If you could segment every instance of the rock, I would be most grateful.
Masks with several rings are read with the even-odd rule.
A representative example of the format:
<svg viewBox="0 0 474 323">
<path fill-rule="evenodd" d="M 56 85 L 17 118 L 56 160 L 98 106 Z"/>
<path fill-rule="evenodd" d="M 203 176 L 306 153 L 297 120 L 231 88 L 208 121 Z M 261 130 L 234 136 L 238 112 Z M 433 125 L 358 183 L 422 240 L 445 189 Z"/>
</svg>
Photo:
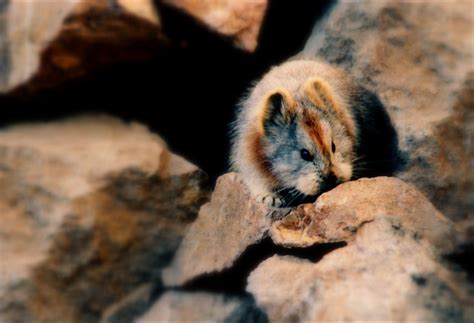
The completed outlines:
<svg viewBox="0 0 474 323">
<path fill-rule="evenodd" d="M 140 316 L 149 308 L 152 303 L 153 293 L 153 288 L 150 284 L 146 284 L 139 287 L 121 300 L 107 308 L 103 313 L 101 321 L 103 323 L 110 323 L 133 322 L 135 318 Z"/>
<path fill-rule="evenodd" d="M 151 0 L 121 0 L 116 3 L 104 0 L 96 1 L 75 0 L 59 1 L 35 1 L 7 0 L 0 8 L 0 92 L 18 91 L 18 95 L 29 91 L 33 91 L 57 85 L 66 80 L 76 78 L 97 69 L 107 67 L 119 62 L 151 57 L 156 50 L 165 46 L 166 40 L 161 32 L 159 18 Z"/>
<path fill-rule="evenodd" d="M 468 321 L 473 314 L 474 287 L 466 282 L 464 276 L 443 261 L 441 256 L 452 251 L 457 233 L 452 222 L 439 213 L 414 187 L 394 178 L 381 177 L 345 183 L 322 195 L 314 205 L 302 205 L 273 224 L 271 234 L 274 242 L 294 247 L 338 241 L 345 241 L 348 245 L 329 252 L 317 263 L 289 256 L 274 256 L 261 263 L 248 279 L 247 291 L 253 294 L 257 303 L 269 316 L 270 321 L 342 321 L 365 320 L 460 322 Z"/>
<path fill-rule="evenodd" d="M 474 86 L 473 59 L 474 34 L 472 26 L 474 22 L 474 13 L 471 2 L 461 2 L 454 5 L 447 2 L 364 1 L 363 3 L 345 2 L 338 3 L 324 21 L 316 25 L 313 34 L 307 43 L 303 55 L 311 57 L 317 55 L 346 69 L 365 86 L 377 93 L 386 107 L 398 131 L 400 147 L 406 161 L 405 170 L 398 175 L 401 179 L 414 184 L 429 198 L 442 213 L 455 220 L 460 220 L 472 215 L 474 196 L 474 173 L 472 169 L 473 151 L 471 143 L 474 137 L 473 118 Z"/>
<path fill-rule="evenodd" d="M 169 152 L 162 140 L 139 124 L 126 124 L 110 117 L 84 117 L 49 123 L 16 126 L 0 131 L 0 214 L 3 223 L 0 229 L 0 241 L 3 256 L 9 264 L 0 268 L 0 320 L 5 322 L 28 321 L 98 321 L 104 310 L 143 284 L 152 283 L 160 285 L 161 269 L 168 264 L 186 231 L 196 216 L 199 208 L 208 198 L 204 174 L 192 164 Z"/>
<path fill-rule="evenodd" d="M 379 216 L 392 217 L 399 225 L 416 233 L 418 239 L 423 238 L 439 252 L 449 253 L 453 249 L 456 242 L 456 231 L 453 223 L 442 215 L 417 189 L 396 178 L 386 177 L 377 177 L 373 178 L 364 178 L 342 184 L 329 192 L 320 196 L 314 204 L 304 204 L 299 206 L 282 219 L 272 224 L 271 237 L 276 243 L 291 247 L 305 247 L 320 243 L 327 243 L 343 241 L 350 241 L 359 228 L 374 220 Z"/>
<path fill-rule="evenodd" d="M 184 239 L 171 265 L 164 270 L 164 283 L 173 286 L 186 284 L 208 273 L 210 281 L 225 269 L 237 267 L 236 259 L 246 254 L 250 246 L 261 243 L 262 239 L 269 236 L 275 244 L 286 247 L 286 256 L 279 256 L 281 250 L 275 247 L 273 253 L 258 254 L 257 267 L 249 276 L 247 289 L 255 298 L 258 306 L 268 314 L 270 321 L 318 321 L 323 320 L 464 321 L 472 315 L 474 287 L 467 283 L 465 274 L 444 260 L 444 256 L 452 253 L 459 241 L 465 241 L 453 222 L 442 215 L 415 187 L 395 178 L 386 177 L 366 178 L 342 184 L 319 197 L 314 204 L 301 205 L 294 209 L 272 210 L 265 209 L 254 201 L 235 173 L 220 177 L 210 203 L 203 206 L 196 221 Z M 306 260 L 301 258 L 301 249 L 340 241 L 345 242 L 329 250 L 308 249 Z M 171 306 L 160 305 L 155 313 L 162 313 Z M 159 317 L 165 320 L 171 317 Z"/>
<path fill-rule="evenodd" d="M 232 39 L 234 45 L 244 50 L 252 52 L 256 49 L 258 36 L 263 20 L 267 5 L 267 0 L 246 0 L 242 1 L 222 0 L 203 0 L 199 1 L 189 0 L 165 0 L 164 2 L 169 5 L 175 7 L 192 16 L 207 26 L 212 30 Z"/>
<path fill-rule="evenodd" d="M 136 321 L 137 323 L 170 321 L 193 322 L 199 321 L 228 322 L 267 322 L 265 314 L 258 310 L 250 299 L 241 297 L 233 297 L 220 294 L 214 294 L 202 292 L 179 292 L 173 291 L 166 293 L 153 305 L 149 311 Z"/>
<path fill-rule="evenodd" d="M 181 285 L 203 274 L 221 271 L 232 266 L 235 260 L 244 252 L 247 247 L 260 241 L 265 235 L 269 226 L 269 218 L 265 216 L 266 209 L 249 198 L 249 193 L 236 173 L 230 173 L 220 177 L 217 181 L 216 187 L 210 202 L 206 204 L 200 209 L 198 217 L 189 230 L 170 266 L 163 271 L 163 280 L 166 285 L 171 286 Z"/>
<path fill-rule="evenodd" d="M 105 0 L 89 1 L 85 0 L 39 1 L 5 0 L 0 5 L 0 93 L 11 93 L 16 97 L 21 97 L 60 85 L 66 82 L 115 65 L 124 62 L 148 60 L 168 50 L 172 42 L 163 32 L 159 13 L 153 0 L 121 0 L 111 1 Z M 170 0 L 165 3 L 181 10 L 190 15 L 213 31 L 231 40 L 235 46 L 249 52 L 254 51 L 257 45 L 257 39 L 267 5 L 266 0 L 239 1 L 217 0 L 196 1 L 180 0 Z"/>
</svg>

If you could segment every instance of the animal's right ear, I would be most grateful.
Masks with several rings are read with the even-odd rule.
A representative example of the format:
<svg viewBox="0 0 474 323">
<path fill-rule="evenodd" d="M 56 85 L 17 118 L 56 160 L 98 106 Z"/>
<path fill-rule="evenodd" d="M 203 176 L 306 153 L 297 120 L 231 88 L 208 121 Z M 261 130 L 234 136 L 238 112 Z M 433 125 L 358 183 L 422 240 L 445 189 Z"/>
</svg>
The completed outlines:
<svg viewBox="0 0 474 323">
<path fill-rule="evenodd" d="M 261 126 L 262 133 L 266 133 L 273 127 L 280 127 L 285 125 L 290 122 L 294 115 L 295 103 L 293 99 L 286 89 L 277 89 L 266 96 L 263 104 Z"/>
</svg>

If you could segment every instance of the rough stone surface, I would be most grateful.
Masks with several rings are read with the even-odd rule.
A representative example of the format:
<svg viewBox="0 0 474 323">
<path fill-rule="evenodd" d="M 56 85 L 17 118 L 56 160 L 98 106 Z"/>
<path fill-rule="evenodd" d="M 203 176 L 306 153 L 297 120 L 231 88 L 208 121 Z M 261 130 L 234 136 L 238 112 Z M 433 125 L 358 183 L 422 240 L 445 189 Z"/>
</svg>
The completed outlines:
<svg viewBox="0 0 474 323">
<path fill-rule="evenodd" d="M 346 183 L 321 196 L 314 205 L 303 205 L 291 212 L 284 218 L 273 223 L 272 236 L 275 242 L 294 247 L 302 247 L 317 243 L 346 241 L 347 245 L 330 252 L 317 263 L 289 256 L 274 256 L 260 264 L 248 279 L 247 290 L 255 296 L 258 305 L 264 309 L 271 321 L 337 321 L 370 320 L 447 322 L 445 321 L 467 322 L 473 314 L 474 286 L 467 284 L 464 276 L 442 260 L 442 255 L 453 251 L 457 233 L 454 224 L 439 213 L 424 196 L 412 186 L 394 178 L 379 177 Z"/>
<path fill-rule="evenodd" d="M 248 51 L 254 51 L 257 46 L 257 41 L 261 25 L 263 20 L 267 5 L 267 0 L 241 0 L 237 1 L 227 0 L 202 0 L 198 1 L 192 0 L 165 0 L 165 3 L 180 9 L 194 17 L 203 23 L 211 29 L 227 37 L 231 38 L 234 44 L 238 47 Z"/>
<path fill-rule="evenodd" d="M 474 207 L 474 175 L 472 161 L 474 157 L 473 143 L 474 64 L 474 7 L 471 1 L 452 2 L 364 1 L 338 3 L 328 17 L 316 26 L 303 54 L 310 57 L 317 55 L 345 68 L 363 84 L 377 93 L 387 108 L 398 132 L 401 149 L 406 162 L 406 169 L 397 176 L 407 181 L 413 183 L 425 193 L 442 213 L 457 221 L 472 215 Z"/>
<path fill-rule="evenodd" d="M 453 223 L 442 215 L 417 189 L 396 178 L 388 177 L 378 177 L 374 178 L 365 178 L 339 185 L 331 191 L 320 196 L 314 204 L 308 204 L 300 205 L 281 220 L 272 223 L 271 237 L 277 243 L 292 247 L 306 247 L 318 243 L 327 243 L 351 240 L 358 228 L 380 216 L 391 217 L 405 228 L 416 232 L 418 238 L 423 238 L 439 252 L 443 251 L 447 253 L 452 250 L 455 244 L 456 231 Z"/>
<path fill-rule="evenodd" d="M 5 322 L 45 321 L 56 322 L 63 321 L 74 322 L 97 321 L 104 310 L 142 284 L 160 281 L 161 269 L 168 264 L 189 225 L 196 217 L 199 207 L 208 197 L 203 173 L 193 165 L 171 153 L 161 139 L 139 124 L 126 124 L 116 119 L 105 117 L 85 117 L 46 124 L 33 124 L 11 127 L 0 132 L 0 214 L 2 221 L 0 228 L 0 245 L 3 259 L 8 259 L 8 265 L 3 261 L 0 270 L 0 321 Z"/>
<path fill-rule="evenodd" d="M 465 232 L 459 231 L 454 223 L 445 217 L 413 186 L 395 178 L 379 177 L 345 183 L 324 194 L 313 204 L 302 205 L 292 210 L 275 210 L 263 209 L 251 198 L 235 172 L 220 177 L 210 203 L 202 207 L 198 218 L 187 234 L 172 263 L 164 272 L 164 283 L 170 285 L 182 285 L 205 273 L 216 273 L 233 266 L 236 259 L 247 251 L 247 247 L 260 241 L 263 237 L 270 236 L 275 244 L 290 248 L 284 257 L 275 255 L 259 264 L 249 277 L 247 291 L 254 295 L 258 305 L 268 314 L 270 321 L 366 320 L 382 320 L 463 321 L 472 315 L 474 287 L 467 282 L 465 273 L 444 260 L 444 256 L 451 253 L 459 243 L 463 243 Z M 329 251 L 316 263 L 296 257 L 302 248 L 342 241 L 347 245 Z M 320 259 L 315 255 L 306 259 Z"/>
<path fill-rule="evenodd" d="M 265 235 L 269 225 L 269 218 L 265 216 L 266 209 L 249 198 L 248 191 L 236 173 L 230 173 L 220 177 L 217 182 L 216 187 L 210 202 L 206 204 L 200 209 L 198 217 L 189 230 L 178 251 L 172 263 L 163 273 L 163 279 L 166 285 L 180 285 L 200 275 L 220 271 L 231 266 L 247 247 L 260 241 Z"/>
<path fill-rule="evenodd" d="M 101 320 L 101 323 L 113 323 L 132 322 L 139 317 L 152 305 L 153 295 L 153 286 L 150 284 L 146 284 L 139 287 L 128 295 L 116 303 L 112 305 L 103 312 Z"/>
<path fill-rule="evenodd" d="M 66 80 L 81 76 L 99 68 L 104 68 L 120 61 L 143 59 L 151 56 L 153 51 L 165 45 L 165 39 L 161 33 L 158 15 L 151 0 L 121 0 L 114 4 L 110 1 L 102 0 L 97 1 L 77 0 L 55 1 L 36 1 L 10 0 L 0 7 L 0 92 L 15 90 L 23 93 L 57 85 Z"/>
<path fill-rule="evenodd" d="M 137 320 L 136 323 L 159 322 L 171 322 L 175 321 L 184 322 L 211 322 L 266 322 L 266 315 L 258 310 L 250 299 L 241 297 L 233 297 L 220 294 L 214 294 L 202 292 L 166 292 L 150 309 L 150 310 Z"/>
</svg>

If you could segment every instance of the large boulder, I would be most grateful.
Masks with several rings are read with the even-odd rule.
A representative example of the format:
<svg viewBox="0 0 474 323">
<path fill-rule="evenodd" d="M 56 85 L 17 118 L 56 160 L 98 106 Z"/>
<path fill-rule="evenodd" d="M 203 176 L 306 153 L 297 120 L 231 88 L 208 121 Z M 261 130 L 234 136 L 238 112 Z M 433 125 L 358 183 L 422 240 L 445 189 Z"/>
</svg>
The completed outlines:
<svg viewBox="0 0 474 323">
<path fill-rule="evenodd" d="M 302 55 L 310 57 L 319 56 L 346 69 L 361 83 L 378 94 L 385 105 L 398 132 L 402 156 L 405 160 L 405 168 L 398 176 L 406 181 L 414 184 L 447 216 L 455 220 L 460 220 L 472 215 L 474 190 L 474 174 L 471 163 L 474 157 L 471 143 L 474 137 L 473 115 L 474 93 L 474 68 L 472 63 L 474 59 L 474 12 L 470 1 L 454 3 L 448 2 L 364 1 L 360 2 L 341 2 L 334 6 L 332 12 L 323 20 L 316 25 Z"/>
<path fill-rule="evenodd" d="M 0 215 L 2 222 L 0 229 L 0 243 L 2 247 L 2 256 L 8 265 L 0 267 L 0 320 L 7 322 L 30 321 L 72 322 L 97 321 L 104 310 L 143 284 L 149 283 L 161 287 L 160 272 L 169 262 L 187 229 L 196 217 L 199 208 L 208 198 L 205 176 L 198 168 L 168 150 L 164 142 L 140 124 L 126 124 L 110 117 L 85 117 L 43 124 L 26 124 L 3 129 L 0 134 Z"/>
</svg>

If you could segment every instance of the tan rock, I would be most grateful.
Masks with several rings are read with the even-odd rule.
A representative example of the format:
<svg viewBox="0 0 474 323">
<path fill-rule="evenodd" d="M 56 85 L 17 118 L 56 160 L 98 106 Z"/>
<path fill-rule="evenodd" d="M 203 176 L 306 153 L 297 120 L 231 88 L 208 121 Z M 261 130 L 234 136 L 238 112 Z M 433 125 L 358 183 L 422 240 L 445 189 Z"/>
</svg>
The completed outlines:
<svg viewBox="0 0 474 323">
<path fill-rule="evenodd" d="M 150 57 L 156 49 L 164 45 L 164 36 L 160 33 L 159 19 L 151 0 L 130 1 L 120 0 L 118 6 L 112 6 L 110 1 L 69 0 L 65 1 L 33 1 L 11 0 L 0 12 L 0 45 L 0 92 L 8 92 L 14 89 L 20 93 L 41 89 L 59 84 L 64 81 L 84 75 L 94 70 L 108 66 L 118 62 L 134 59 Z"/>
<path fill-rule="evenodd" d="M 424 239 L 439 251 L 449 252 L 454 247 L 456 233 L 453 223 L 442 215 L 416 188 L 398 179 L 390 177 L 378 177 L 374 178 L 364 178 L 339 185 L 334 189 L 320 196 L 314 204 L 304 204 L 291 211 L 286 217 L 272 224 L 271 237 L 276 243 L 292 247 L 305 247 L 320 243 L 327 243 L 343 241 L 350 241 L 359 228 L 381 216 L 392 217 L 402 226 L 416 233 L 418 239 Z"/>
<path fill-rule="evenodd" d="M 267 232 L 270 218 L 265 216 L 267 211 L 263 206 L 250 199 L 247 190 L 236 173 L 230 173 L 220 177 L 217 182 L 216 187 L 210 202 L 206 204 L 200 209 L 198 217 L 189 230 L 170 266 L 163 271 L 163 280 L 167 286 L 180 285 L 203 274 L 221 271 L 232 266 L 233 262 L 242 254 L 247 247 L 260 241 Z"/>
<path fill-rule="evenodd" d="M 464 279 L 463 275 L 455 271 L 442 260 L 442 255 L 452 250 L 457 233 L 452 222 L 442 216 L 423 195 L 412 186 L 394 178 L 381 177 L 345 183 L 320 197 L 314 205 L 303 205 L 293 211 L 286 217 L 273 224 L 271 235 L 275 242 L 294 247 L 304 247 L 316 243 L 347 241 L 347 246 L 331 251 L 316 263 L 292 257 L 273 256 L 261 263 L 248 279 L 247 290 L 255 296 L 258 305 L 264 309 L 271 321 L 344 321 L 365 320 L 392 321 L 467 321 L 473 314 L 474 289 Z"/>
<path fill-rule="evenodd" d="M 0 131 L 0 215 L 2 222 L 0 229 L 0 243 L 4 259 L 8 259 L 8 266 L 0 266 L 0 321 L 5 322 L 28 321 L 98 321 L 104 310 L 142 284 L 159 281 L 162 268 L 168 264 L 183 235 L 195 217 L 200 206 L 208 197 L 203 173 L 193 165 L 170 152 L 162 140 L 139 124 L 126 124 L 110 117 L 85 117 L 50 123 L 16 126 Z"/>
<path fill-rule="evenodd" d="M 313 248 L 313 253 L 324 252 L 322 259 L 315 263 L 295 256 L 274 256 L 262 262 L 248 279 L 247 291 L 253 294 L 259 306 L 268 314 L 270 321 L 375 320 L 410 321 L 414 320 L 429 321 L 464 320 L 472 315 L 474 289 L 466 281 L 464 275 L 443 260 L 443 255 L 450 253 L 456 245 L 458 235 L 462 235 L 451 221 L 444 217 L 415 187 L 395 178 L 379 177 L 345 183 L 324 194 L 313 204 L 302 205 L 291 211 L 258 209 L 252 212 L 258 206 L 238 179 L 238 174 L 230 173 L 220 178 L 210 203 L 202 208 L 198 217 L 183 241 L 171 266 L 164 271 L 164 282 L 170 285 L 181 285 L 205 273 L 217 274 L 222 270 L 236 265 L 234 261 L 245 252 L 248 246 L 269 235 L 276 244 L 293 248 L 305 248 L 311 246 L 343 241 L 347 244 L 331 251 Z M 158 312 L 164 312 L 167 307 L 162 306 Z M 322 258 L 316 255 L 310 259 Z M 254 220 L 247 218 L 250 213 Z"/>
<path fill-rule="evenodd" d="M 311 57 L 317 55 L 345 68 L 364 85 L 378 93 L 396 127 L 403 156 L 406 160 L 406 169 L 397 176 L 414 184 L 425 193 L 442 213 L 457 221 L 473 215 L 474 177 L 471 161 L 474 157 L 471 143 L 474 137 L 472 105 L 474 101 L 474 50 L 474 12 L 470 1 L 457 2 L 455 6 L 451 2 L 375 1 L 338 3 L 326 20 L 316 26 L 303 54 Z"/>
<path fill-rule="evenodd" d="M 265 13 L 267 5 L 267 0 L 241 0 L 237 1 L 229 0 L 165 0 L 164 2 L 181 10 L 189 14 L 206 25 L 211 29 L 223 35 L 231 38 L 236 46 L 243 49 L 251 52 L 256 49 L 258 36 Z"/>
<path fill-rule="evenodd" d="M 202 292 L 196 292 L 192 293 L 186 292 L 176 292 L 172 291 L 164 294 L 143 316 L 136 320 L 137 323 L 158 322 L 171 322 L 175 321 L 186 322 L 222 322 L 226 321 L 237 322 L 249 322 L 245 319 L 256 317 L 264 317 L 263 314 L 258 315 L 252 314 L 256 311 L 249 303 L 249 301 L 238 297 L 231 297 L 221 294 L 214 294 Z"/>
<path fill-rule="evenodd" d="M 140 286 L 122 299 L 105 310 L 102 315 L 101 322 L 106 323 L 133 322 L 135 318 L 139 317 L 151 306 L 153 291 L 153 286 L 150 284 L 145 284 Z"/>
</svg>

